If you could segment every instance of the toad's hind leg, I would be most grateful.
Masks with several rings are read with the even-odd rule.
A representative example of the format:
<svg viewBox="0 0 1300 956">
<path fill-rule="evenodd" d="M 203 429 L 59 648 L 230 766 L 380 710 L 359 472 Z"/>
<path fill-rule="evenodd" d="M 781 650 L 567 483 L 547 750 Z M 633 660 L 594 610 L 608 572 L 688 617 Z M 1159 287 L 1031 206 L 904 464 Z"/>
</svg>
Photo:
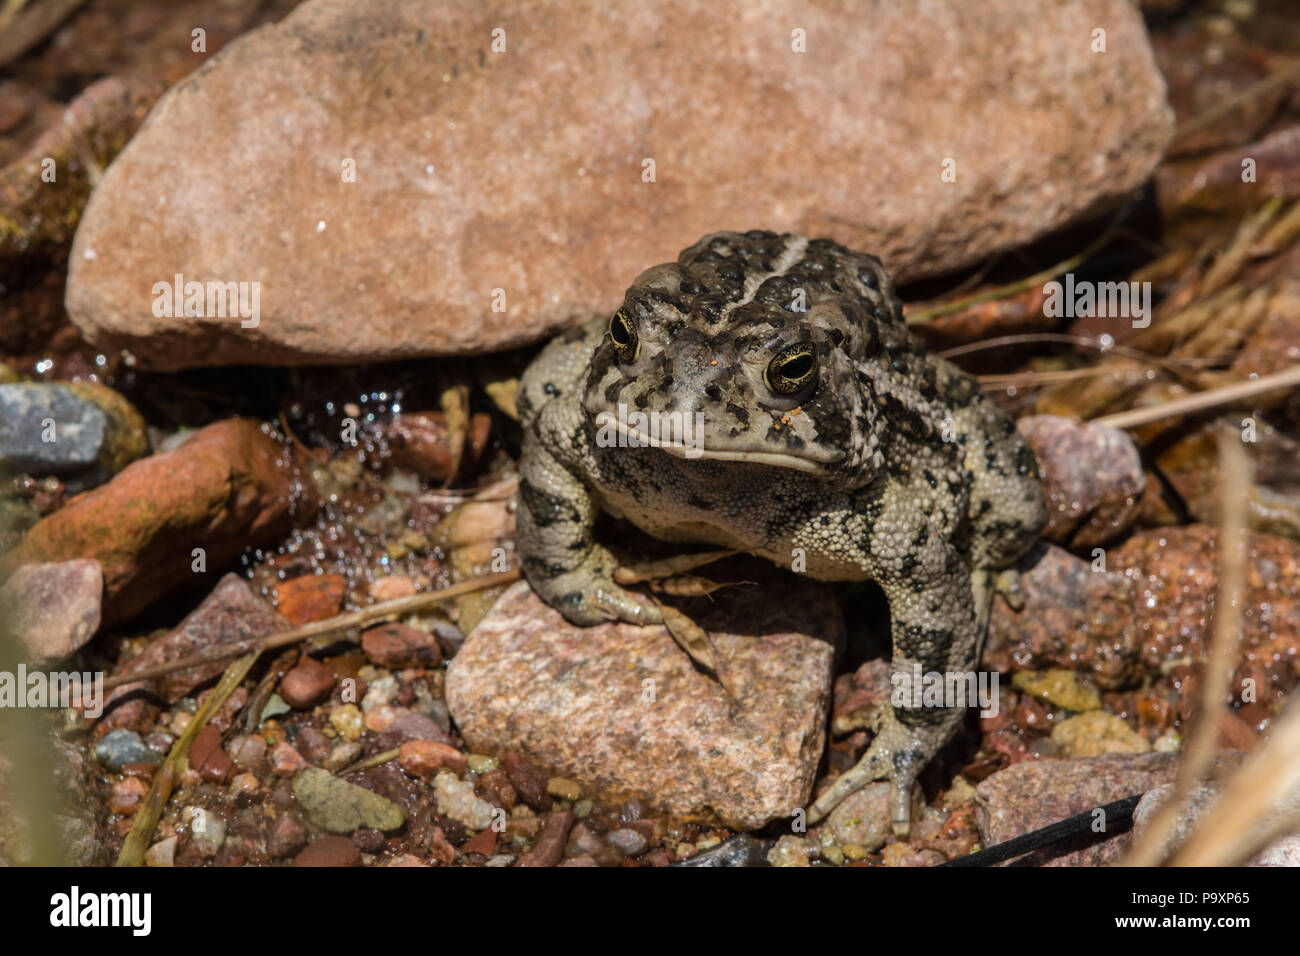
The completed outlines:
<svg viewBox="0 0 1300 956">
<path fill-rule="evenodd" d="M 959 573 L 922 593 L 896 599 L 889 592 L 894 644 L 891 700 L 881 707 L 875 726 L 875 735 L 867 752 L 855 766 L 838 777 L 808 812 L 809 823 L 816 823 L 850 795 L 872 780 L 890 780 L 890 816 L 896 835 L 904 839 L 910 828 L 911 792 L 921 771 L 956 732 L 979 684 L 975 671 L 1000 573 L 978 569 L 968 574 Z M 925 684 L 937 674 L 943 682 L 944 693 L 939 703 L 925 695 Z M 916 686 L 916 674 L 922 675 L 922 686 Z"/>
</svg>

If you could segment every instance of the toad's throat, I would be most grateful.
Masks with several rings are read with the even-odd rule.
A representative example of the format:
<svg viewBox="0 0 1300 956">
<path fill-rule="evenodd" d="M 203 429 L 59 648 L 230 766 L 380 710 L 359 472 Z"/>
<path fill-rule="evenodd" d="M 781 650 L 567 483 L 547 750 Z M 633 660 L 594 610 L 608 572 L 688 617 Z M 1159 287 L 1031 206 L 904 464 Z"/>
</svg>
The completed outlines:
<svg viewBox="0 0 1300 956">
<path fill-rule="evenodd" d="M 783 468 L 821 475 L 825 470 L 825 464 L 793 455 L 777 452 L 753 451 L 733 451 L 709 448 L 703 441 L 686 442 L 645 433 L 633 428 L 623 421 L 612 421 L 617 433 L 617 447 L 654 447 L 680 459 L 704 461 L 742 462 Z"/>
</svg>

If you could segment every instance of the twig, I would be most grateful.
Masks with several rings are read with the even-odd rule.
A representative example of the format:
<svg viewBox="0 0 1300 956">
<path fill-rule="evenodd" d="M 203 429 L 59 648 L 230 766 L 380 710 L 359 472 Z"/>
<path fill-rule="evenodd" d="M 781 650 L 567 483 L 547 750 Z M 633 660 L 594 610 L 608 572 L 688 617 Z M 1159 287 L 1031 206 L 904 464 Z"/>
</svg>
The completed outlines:
<svg viewBox="0 0 1300 956">
<path fill-rule="evenodd" d="M 299 642 L 305 639 L 365 625 L 383 618 L 398 616 L 420 610 L 483 589 L 513 582 L 520 578 L 517 569 L 467 580 L 426 594 L 411 596 L 378 603 L 361 610 L 340 615 L 267 637 L 229 643 L 183 659 L 129 673 L 119 674 L 104 681 L 103 688 L 109 690 L 123 685 L 151 679 L 199 665 L 227 659 L 251 652 L 257 653 Z"/>
<path fill-rule="evenodd" d="M 1300 364 L 1277 373 L 1257 379 L 1226 386 L 1177 399 L 1159 405 L 1133 409 L 1093 419 L 1091 423 L 1125 429 L 1210 408 L 1232 404 L 1247 398 L 1283 389 L 1293 388 L 1300 384 Z"/>
</svg>

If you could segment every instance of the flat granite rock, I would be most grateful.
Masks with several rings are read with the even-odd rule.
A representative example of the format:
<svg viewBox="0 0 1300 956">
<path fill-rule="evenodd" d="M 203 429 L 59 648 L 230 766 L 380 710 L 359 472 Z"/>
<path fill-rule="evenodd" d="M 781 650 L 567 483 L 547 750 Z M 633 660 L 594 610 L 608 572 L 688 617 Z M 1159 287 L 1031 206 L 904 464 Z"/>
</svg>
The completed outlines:
<svg viewBox="0 0 1300 956">
<path fill-rule="evenodd" d="M 617 802 L 635 796 L 656 813 L 744 830 L 757 828 L 807 805 L 824 741 L 834 651 L 842 642 L 842 617 L 830 587 L 790 575 L 775 573 L 754 589 L 719 591 L 714 604 L 698 599 L 681 605 L 710 634 L 729 695 L 718 682 L 698 671 L 664 628 L 614 624 L 577 629 L 540 601 L 524 582 L 511 587 L 471 634 L 449 667 L 445 699 L 464 739 L 473 751 L 499 754 L 515 749 L 549 771 L 578 781 L 585 795 Z"/>
<path fill-rule="evenodd" d="M 357 362 L 426 355 L 464 355 L 524 345 L 616 304 L 636 275 L 714 231 L 762 228 L 828 237 L 879 255 L 898 279 L 938 274 L 1007 250 L 1117 202 L 1150 176 L 1172 134 L 1172 115 L 1140 14 L 1132 1 L 946 0 L 791 5 L 783 0 L 660 0 L 648 2 L 488 0 L 308 0 L 281 21 L 240 37 L 165 94 L 90 197 L 70 256 L 66 306 L 76 327 L 97 347 L 129 349 L 142 368 Z M 193 304 L 166 290 L 188 283 L 204 284 Z"/>
</svg>

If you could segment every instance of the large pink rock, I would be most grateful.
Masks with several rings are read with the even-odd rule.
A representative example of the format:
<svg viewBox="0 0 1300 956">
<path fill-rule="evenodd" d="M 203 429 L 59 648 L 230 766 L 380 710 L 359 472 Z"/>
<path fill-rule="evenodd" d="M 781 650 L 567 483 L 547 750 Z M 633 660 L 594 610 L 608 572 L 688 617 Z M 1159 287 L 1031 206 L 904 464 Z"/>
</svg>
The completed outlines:
<svg viewBox="0 0 1300 956">
<path fill-rule="evenodd" d="M 764 228 L 828 236 L 877 253 L 903 278 L 943 272 L 1032 239 L 1127 193 L 1149 176 L 1170 136 L 1172 120 L 1139 14 L 1130 0 L 1091 0 L 1045 5 L 1035 0 L 956 0 L 792 7 L 780 0 L 666 0 L 632 5 L 586 0 L 550 4 L 512 0 L 310 0 L 283 21 L 237 40 L 164 96 L 91 197 L 72 252 L 66 306 L 76 325 L 96 345 L 128 348 L 142 365 L 168 369 L 205 365 L 336 362 L 471 353 L 523 344 L 616 303 L 635 276 L 714 230 Z M 260 283 L 256 328 L 204 305 L 202 317 L 157 317 L 153 287 L 181 281 L 237 283 Z M 1106 52 L 1092 51 L 1097 29 L 1106 31 Z"/>
<path fill-rule="evenodd" d="M 716 606 L 700 599 L 684 607 L 711 635 L 724 685 L 700 672 L 664 628 L 616 624 L 577 629 L 540 601 L 524 582 L 511 587 L 470 635 L 448 669 L 445 699 L 463 738 L 471 750 L 496 754 L 517 750 L 551 772 L 578 780 L 585 794 L 617 802 L 634 796 L 657 813 L 751 830 L 806 806 L 824 741 L 834 644 L 841 640 L 842 618 L 829 586 L 770 571 L 759 589 L 716 593 Z"/>
</svg>

